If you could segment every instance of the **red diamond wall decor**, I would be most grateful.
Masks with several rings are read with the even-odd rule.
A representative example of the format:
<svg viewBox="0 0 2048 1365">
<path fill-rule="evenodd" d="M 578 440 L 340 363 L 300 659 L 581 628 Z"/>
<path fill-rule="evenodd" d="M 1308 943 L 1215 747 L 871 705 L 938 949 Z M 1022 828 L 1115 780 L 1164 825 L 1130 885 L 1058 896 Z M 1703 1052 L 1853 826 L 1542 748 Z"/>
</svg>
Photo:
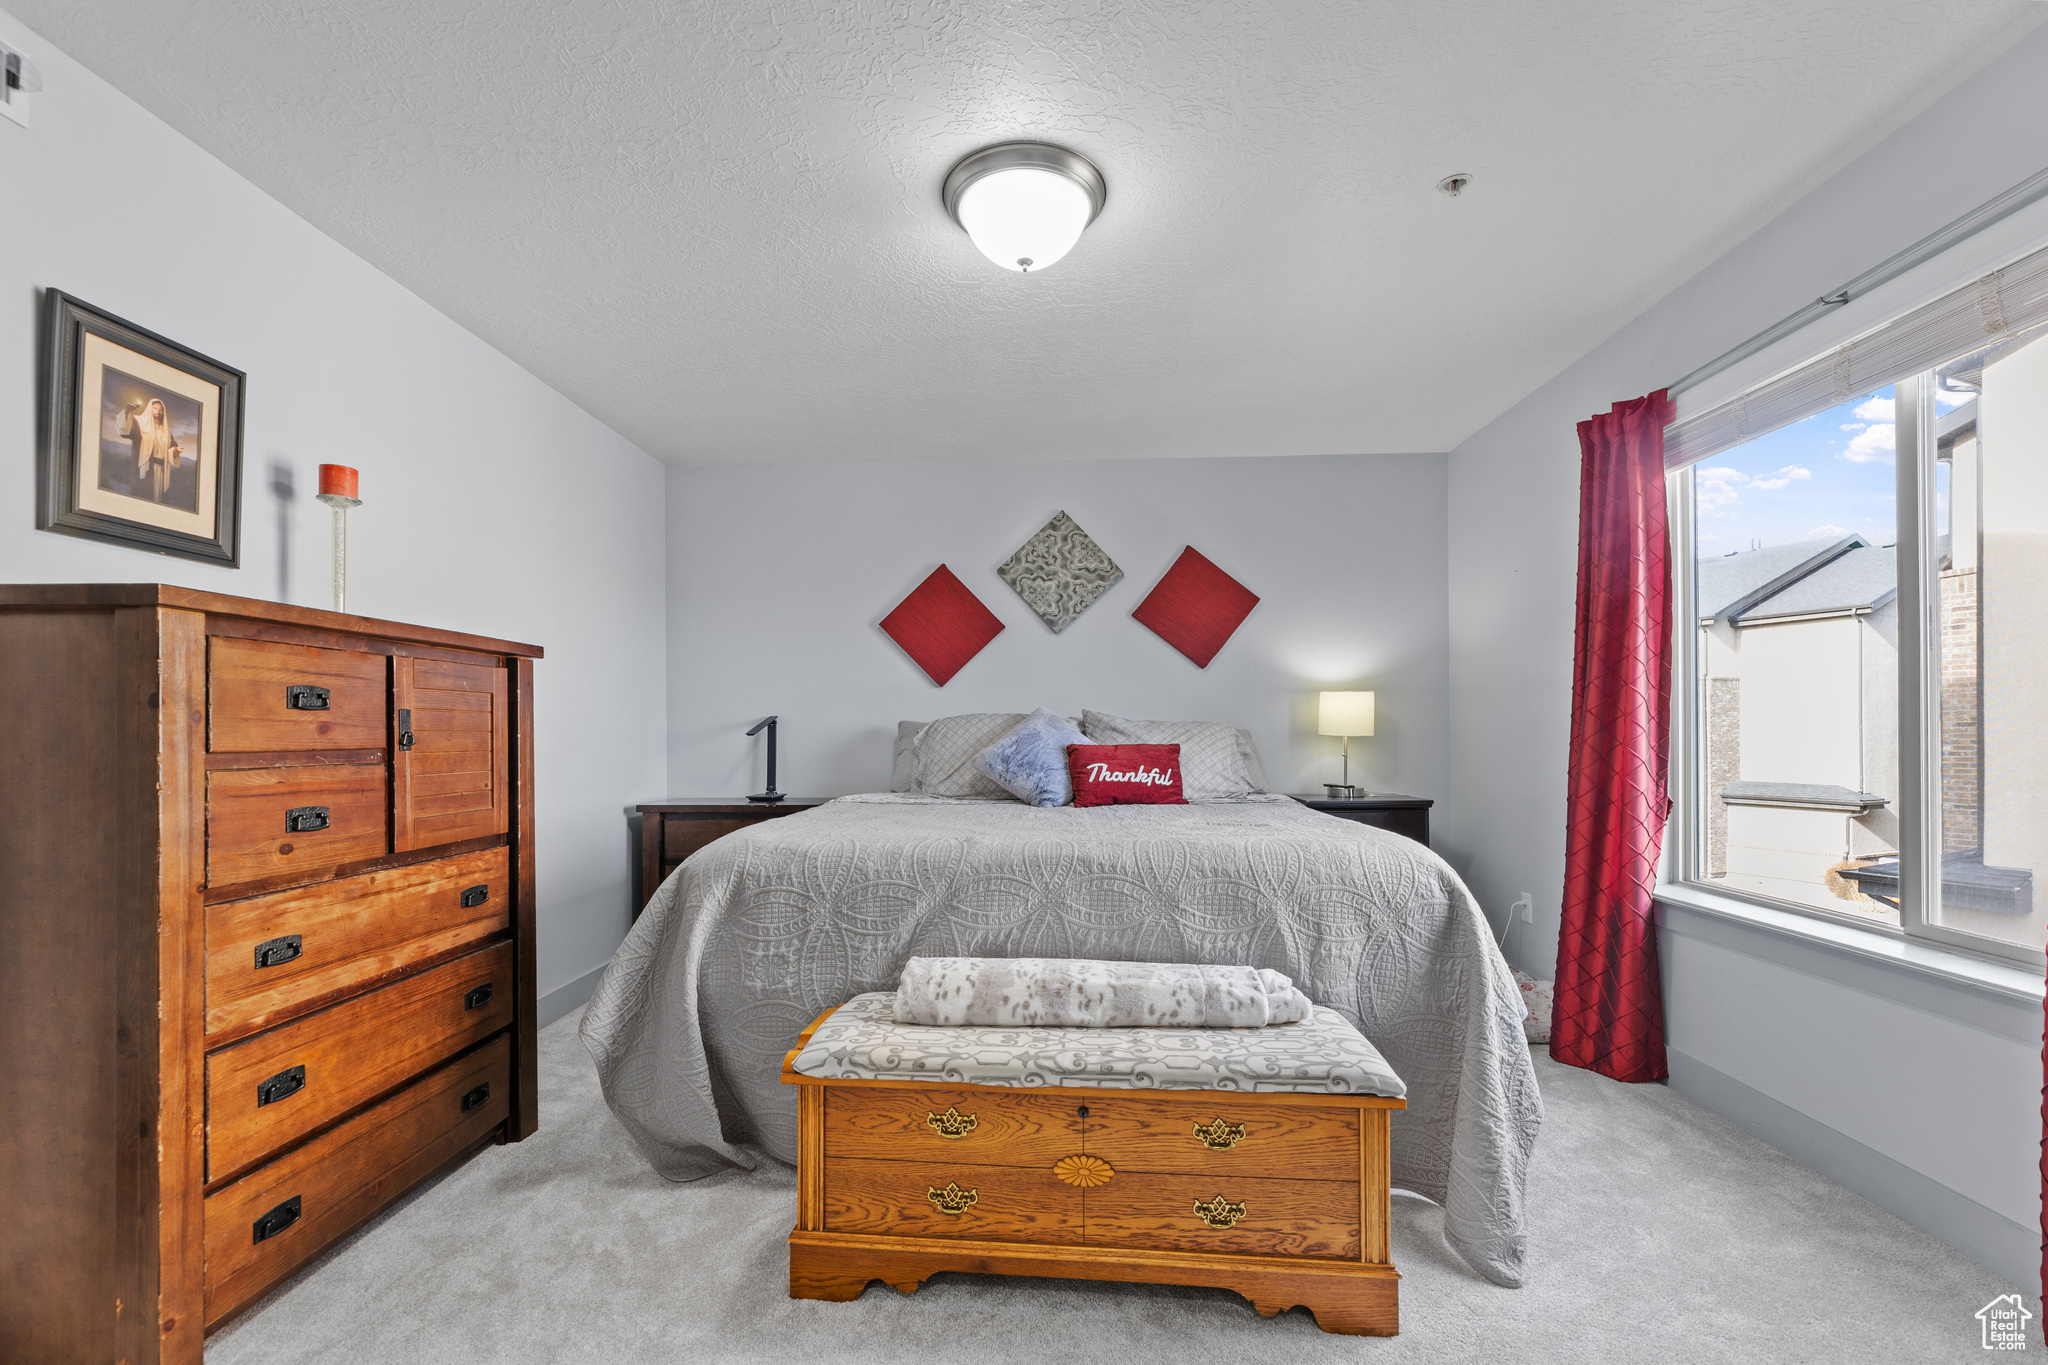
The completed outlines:
<svg viewBox="0 0 2048 1365">
<path fill-rule="evenodd" d="M 880 622 L 881 627 L 939 686 L 943 686 L 1005 627 L 943 563 Z"/>
<path fill-rule="evenodd" d="M 1261 599 L 1189 546 L 1134 612 L 1132 616 L 1204 669 Z"/>
</svg>

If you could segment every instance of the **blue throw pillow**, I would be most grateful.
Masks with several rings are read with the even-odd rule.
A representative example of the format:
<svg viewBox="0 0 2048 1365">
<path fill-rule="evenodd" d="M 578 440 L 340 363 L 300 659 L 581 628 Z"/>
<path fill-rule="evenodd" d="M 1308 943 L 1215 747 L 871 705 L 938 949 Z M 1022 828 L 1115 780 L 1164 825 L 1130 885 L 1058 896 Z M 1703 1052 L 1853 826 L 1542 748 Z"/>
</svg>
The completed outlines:
<svg viewBox="0 0 2048 1365">
<path fill-rule="evenodd" d="M 1069 745 L 1091 743 L 1085 734 L 1073 724 L 1041 707 L 972 759 L 971 766 L 1026 803 L 1041 807 L 1056 807 L 1070 803 L 1073 795 L 1066 751 Z"/>
</svg>

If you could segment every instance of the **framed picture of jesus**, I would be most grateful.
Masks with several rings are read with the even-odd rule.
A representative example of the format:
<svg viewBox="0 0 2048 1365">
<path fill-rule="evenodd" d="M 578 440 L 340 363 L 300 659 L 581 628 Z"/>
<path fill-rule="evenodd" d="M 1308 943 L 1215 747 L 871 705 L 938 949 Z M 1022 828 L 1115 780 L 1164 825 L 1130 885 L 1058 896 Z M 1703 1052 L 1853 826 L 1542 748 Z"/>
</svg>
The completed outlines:
<svg viewBox="0 0 2048 1365">
<path fill-rule="evenodd" d="M 239 567 L 239 510 L 245 374 L 56 290 L 45 290 L 37 526 L 42 529 L 229 567 Z"/>
</svg>

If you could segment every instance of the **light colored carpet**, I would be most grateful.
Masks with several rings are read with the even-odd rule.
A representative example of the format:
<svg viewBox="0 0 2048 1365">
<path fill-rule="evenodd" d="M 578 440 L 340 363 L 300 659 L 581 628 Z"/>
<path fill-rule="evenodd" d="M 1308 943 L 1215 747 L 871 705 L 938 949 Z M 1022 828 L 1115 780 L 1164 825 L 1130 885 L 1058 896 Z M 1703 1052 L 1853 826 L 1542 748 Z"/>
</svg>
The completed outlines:
<svg viewBox="0 0 2048 1365">
<path fill-rule="evenodd" d="M 1626 1086 L 1537 1057 L 1548 1114 L 1530 1179 L 1531 1275 L 1524 1290 L 1497 1289 L 1467 1270 L 1443 1240 L 1437 1206 L 1397 1195 L 1394 1233 L 1403 1333 L 1393 1340 L 1328 1336 L 1301 1310 L 1264 1320 L 1232 1292 L 942 1274 L 910 1297 L 876 1284 L 855 1304 L 800 1303 L 786 1297 L 786 1238 L 796 1209 L 793 1173 L 779 1166 L 671 1185 L 649 1170 L 605 1107 L 571 1015 L 542 1032 L 542 1130 L 526 1143 L 491 1149 L 389 1212 L 209 1342 L 208 1365 L 314 1362 L 804 1362 L 1094 1362 L 1290 1361 L 1716 1362 L 1980 1360 L 1976 1310 L 2011 1287 L 1937 1242 L 1658 1086 Z"/>
</svg>

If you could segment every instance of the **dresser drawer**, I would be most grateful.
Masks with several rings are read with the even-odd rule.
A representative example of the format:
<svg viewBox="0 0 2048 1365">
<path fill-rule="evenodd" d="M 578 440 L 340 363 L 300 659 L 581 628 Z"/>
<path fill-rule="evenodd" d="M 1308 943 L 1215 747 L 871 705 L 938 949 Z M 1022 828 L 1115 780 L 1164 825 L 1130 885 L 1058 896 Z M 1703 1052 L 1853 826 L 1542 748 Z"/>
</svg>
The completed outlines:
<svg viewBox="0 0 2048 1365">
<path fill-rule="evenodd" d="M 212 886 L 232 885 L 275 876 L 313 873 L 351 861 L 381 856 L 389 851 L 387 769 L 380 764 L 216 770 L 207 774 L 207 881 Z M 291 829 L 294 812 L 306 812 L 300 822 L 326 821 L 324 829 Z"/>
<path fill-rule="evenodd" d="M 918 1160 L 989 1165 L 1049 1167 L 1059 1159 L 1083 1151 L 1082 1120 L 1073 1101 L 1023 1092 L 834 1087 L 827 1090 L 825 1110 L 825 1146 L 828 1159 Z"/>
<path fill-rule="evenodd" d="M 1108 1160 L 1118 1171 L 1181 1173 L 1218 1177 L 1249 1173 L 1300 1180 L 1358 1181 L 1361 1168 L 1357 1112 L 1328 1105 L 1287 1105 L 1262 1101 L 1232 1106 L 1229 1097 L 1206 1094 L 1199 1100 L 1161 1096 L 1138 1098 L 1124 1093 L 1091 1108 L 1087 1151 Z"/>
<path fill-rule="evenodd" d="M 758 824 L 759 820 L 741 817 L 719 816 L 694 816 L 686 814 L 663 816 L 662 855 L 665 862 L 679 863 L 718 838 Z"/>
<path fill-rule="evenodd" d="M 234 1173 L 512 1022 L 515 1004 L 513 945 L 505 942 L 276 1028 L 206 1057 L 207 1179 L 212 1181 Z"/>
<path fill-rule="evenodd" d="M 485 938 L 508 927 L 510 905 L 509 854 L 500 848 L 207 907 L 205 1032 L 209 1035 L 244 1029 L 287 1016 L 304 1005 Z"/>
<path fill-rule="evenodd" d="M 1359 1183 L 1356 1176 L 1348 1183 L 1278 1179 L 1149 1174 L 1119 1170 L 1115 1176 L 1087 1193 L 1087 1241 L 1090 1245 L 1184 1251 L 1270 1254 L 1356 1260 L 1360 1253 Z"/>
<path fill-rule="evenodd" d="M 260 752 L 339 749 L 382 749 L 387 744 L 389 665 L 384 655 L 214 636 L 209 643 L 208 700 L 208 748 L 214 752 Z"/>
<path fill-rule="evenodd" d="M 418 1181 L 484 1137 L 509 1116 L 510 1041 L 502 1038 L 430 1075 L 332 1131 L 209 1196 L 204 1200 L 205 1312 L 209 1326 L 247 1304 Z"/>
<path fill-rule="evenodd" d="M 1083 1222 L 1082 1190 L 1056 1179 L 1050 1167 L 1013 1168 L 930 1161 L 848 1160 L 829 1160 L 824 1192 L 824 1229 L 831 1231 L 919 1237 L 949 1237 L 1032 1242 L 1081 1242 Z"/>
</svg>

